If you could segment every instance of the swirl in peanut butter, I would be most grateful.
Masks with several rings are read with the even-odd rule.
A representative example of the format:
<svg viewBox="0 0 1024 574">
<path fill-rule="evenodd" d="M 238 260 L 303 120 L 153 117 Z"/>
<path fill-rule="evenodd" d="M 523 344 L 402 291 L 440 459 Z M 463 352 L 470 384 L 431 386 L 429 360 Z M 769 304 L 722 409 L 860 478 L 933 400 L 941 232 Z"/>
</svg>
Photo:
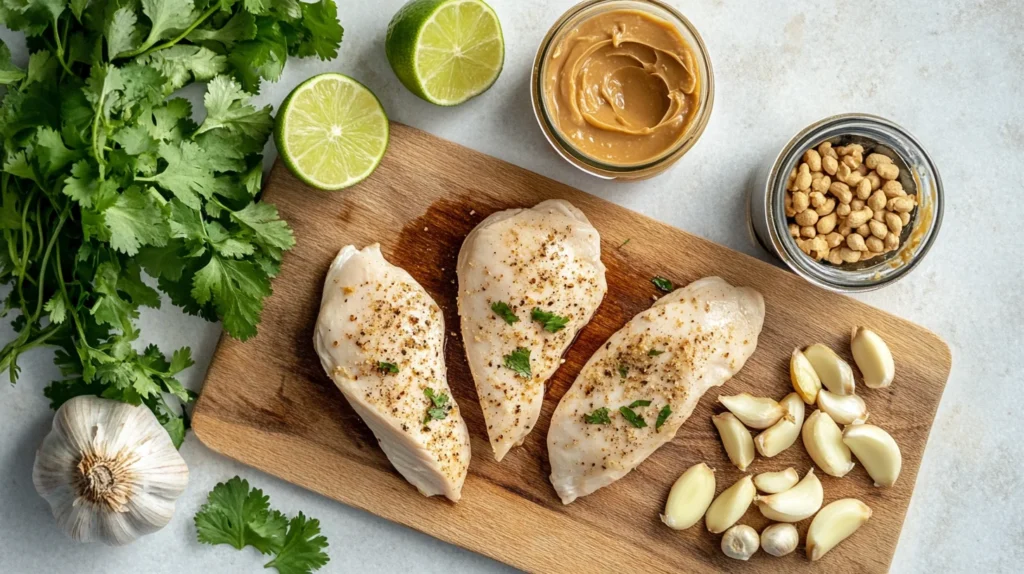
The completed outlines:
<svg viewBox="0 0 1024 574">
<path fill-rule="evenodd" d="M 547 56 L 543 71 L 542 88 L 549 120 L 564 140 L 581 153 L 603 163 L 626 166 L 644 164 L 657 159 L 673 148 L 686 136 L 698 109 L 699 79 L 692 51 L 675 26 L 669 22 L 638 10 L 619 9 L 593 15 L 565 32 L 557 41 Z"/>
</svg>

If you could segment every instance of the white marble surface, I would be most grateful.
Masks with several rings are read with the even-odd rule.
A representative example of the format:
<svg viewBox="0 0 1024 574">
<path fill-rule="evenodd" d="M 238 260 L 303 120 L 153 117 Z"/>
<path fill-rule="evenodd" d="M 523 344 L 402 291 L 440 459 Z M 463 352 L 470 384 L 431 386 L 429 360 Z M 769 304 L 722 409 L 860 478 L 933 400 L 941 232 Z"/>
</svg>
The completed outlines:
<svg viewBox="0 0 1024 574">
<path fill-rule="evenodd" d="M 342 71 L 373 88 L 393 118 L 578 187 L 720 243 L 765 258 L 748 239 L 743 202 L 745 178 L 799 129 L 819 118 L 839 112 L 865 111 L 891 118 L 915 133 L 934 157 L 947 188 L 946 219 L 938 242 L 924 263 L 903 282 L 858 298 L 930 328 L 950 342 L 954 367 L 931 436 L 893 566 L 894 572 L 1019 572 L 1024 555 L 1024 471 L 1021 465 L 1024 353 L 1024 268 L 1020 241 L 1024 179 L 1024 3 L 1017 0 L 800 1 L 672 0 L 702 32 L 714 64 L 717 93 L 712 119 L 701 141 L 673 170 L 653 180 L 632 184 L 602 182 L 576 171 L 550 150 L 532 116 L 528 93 L 529 72 L 538 41 L 572 0 L 491 0 L 504 25 L 507 53 L 504 72 L 490 92 L 454 110 L 434 107 L 415 98 L 401 86 L 388 67 L 382 48 L 386 25 L 403 0 L 343 1 L 340 16 L 346 31 L 339 58 L 334 62 L 290 61 L 280 83 L 266 86 L 260 100 L 277 105 L 300 80 L 322 71 Z M 191 518 L 213 485 L 238 473 L 268 492 L 275 508 L 318 516 L 331 543 L 330 572 L 456 572 L 508 570 L 500 564 L 305 491 L 212 453 L 190 435 L 182 450 L 193 475 L 173 521 L 166 529 L 122 549 L 77 545 L 63 538 L 30 482 L 34 452 L 53 417 L 40 390 L 57 375 L 48 350 L 25 356 L 20 384 L 0 389 L 0 572 L 253 572 L 263 565 L 255 551 L 198 545 Z M 143 335 L 167 347 L 190 344 L 199 363 L 186 374 L 190 388 L 199 389 L 220 328 L 166 307 L 142 314 Z M 20 63 L 26 59 L 24 45 L 16 35 L 0 30 Z"/>
</svg>

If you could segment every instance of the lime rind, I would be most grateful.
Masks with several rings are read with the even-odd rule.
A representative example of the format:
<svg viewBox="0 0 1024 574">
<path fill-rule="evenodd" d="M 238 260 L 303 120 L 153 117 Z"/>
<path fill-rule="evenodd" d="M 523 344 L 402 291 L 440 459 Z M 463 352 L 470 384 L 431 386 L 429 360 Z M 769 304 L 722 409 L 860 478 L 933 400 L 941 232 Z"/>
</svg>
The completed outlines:
<svg viewBox="0 0 1024 574">
<path fill-rule="evenodd" d="M 299 85 L 282 104 L 276 137 L 280 156 L 289 169 L 303 182 L 323 190 L 337 190 L 352 186 L 369 176 L 380 163 L 388 146 L 389 134 L 388 119 L 380 102 L 370 90 L 356 80 L 341 74 L 329 73 L 316 76 Z"/>
</svg>

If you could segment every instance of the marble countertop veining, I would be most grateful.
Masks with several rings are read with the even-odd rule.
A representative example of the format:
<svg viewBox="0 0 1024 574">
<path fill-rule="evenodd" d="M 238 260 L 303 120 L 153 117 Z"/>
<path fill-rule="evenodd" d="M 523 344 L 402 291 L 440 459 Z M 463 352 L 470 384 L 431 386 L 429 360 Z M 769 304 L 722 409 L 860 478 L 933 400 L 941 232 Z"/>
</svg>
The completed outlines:
<svg viewBox="0 0 1024 574">
<path fill-rule="evenodd" d="M 299 81 L 319 72 L 340 70 L 374 89 L 392 118 L 549 176 L 743 252 L 767 258 L 748 238 L 744 201 L 748 177 L 802 127 L 827 115 L 858 110 L 894 119 L 917 136 L 938 164 L 946 189 L 945 221 L 938 241 L 923 264 L 904 281 L 857 298 L 928 327 L 950 343 L 954 365 L 932 432 L 892 568 L 897 572 L 1016 572 L 1024 560 L 1024 477 L 1022 434 L 1024 351 L 1024 255 L 1020 241 L 1024 207 L 1024 4 L 1015 0 L 799 1 L 767 4 L 753 0 L 668 0 L 690 18 L 705 39 L 714 67 L 717 93 L 711 120 L 700 142 L 668 174 L 635 184 L 601 181 L 576 170 L 551 151 L 533 117 L 528 90 L 534 52 L 545 32 L 572 0 L 490 0 L 503 25 L 507 51 L 504 72 L 489 92 L 457 108 L 439 108 L 419 100 L 402 87 L 386 63 L 383 47 L 386 25 L 403 0 L 343 2 L 338 12 L 346 31 L 339 57 L 331 62 L 290 60 L 280 82 L 265 86 L 258 101 L 277 105 Z M 277 509 L 317 516 L 331 542 L 329 572 L 453 572 L 510 571 L 508 567 L 267 476 L 211 452 L 190 435 L 182 449 L 192 477 L 170 526 L 125 548 L 77 545 L 56 530 L 46 504 L 34 491 L 30 478 L 34 452 L 53 419 L 41 388 L 58 375 L 49 350 L 36 350 L 22 358 L 23 373 L 17 386 L 0 385 L 0 561 L 2 572 L 255 572 L 264 562 L 252 548 L 242 552 L 197 544 L 191 518 L 213 485 L 238 473 L 266 491 Z M 198 363 L 184 376 L 189 387 L 198 391 L 221 327 L 184 315 L 167 302 L 161 310 L 143 310 L 141 321 L 143 336 L 168 348 L 190 344 Z M 21 36 L 0 28 L 18 63 L 28 58 Z M 7 340 L 12 330 L 4 322 L 0 340 Z"/>
</svg>

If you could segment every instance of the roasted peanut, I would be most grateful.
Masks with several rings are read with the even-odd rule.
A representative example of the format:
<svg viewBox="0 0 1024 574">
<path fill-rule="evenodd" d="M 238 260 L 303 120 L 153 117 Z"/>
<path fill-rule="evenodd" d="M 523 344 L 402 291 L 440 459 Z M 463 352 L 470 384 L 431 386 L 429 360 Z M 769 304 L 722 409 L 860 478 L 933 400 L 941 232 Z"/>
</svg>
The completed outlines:
<svg viewBox="0 0 1024 574">
<path fill-rule="evenodd" d="M 817 233 L 815 227 L 811 226 L 800 227 L 800 236 L 810 239 L 815 237 Z"/>
<path fill-rule="evenodd" d="M 796 238 L 800 237 L 800 227 L 794 223 L 790 223 L 788 226 L 789 233 L 792 237 Z"/>
<path fill-rule="evenodd" d="M 840 201 L 841 203 L 846 204 L 850 203 L 853 198 L 853 194 L 850 190 L 848 185 L 839 181 L 835 181 L 831 183 L 828 191 Z"/>
<path fill-rule="evenodd" d="M 862 163 L 853 171 L 861 175 L 862 177 L 866 177 L 869 172 L 869 171 L 866 166 Z"/>
<path fill-rule="evenodd" d="M 899 246 L 899 240 L 898 236 L 892 233 L 888 233 L 884 240 L 885 252 L 896 250 Z"/>
<path fill-rule="evenodd" d="M 831 178 L 827 175 L 822 175 L 824 176 L 812 180 L 811 189 L 816 192 L 826 193 L 831 183 Z"/>
<path fill-rule="evenodd" d="M 906 193 L 901 183 L 897 180 L 885 181 L 885 183 L 881 188 L 886 198 L 891 198 L 905 196 Z"/>
<path fill-rule="evenodd" d="M 851 201 L 851 209 L 854 211 L 859 211 L 863 209 L 866 205 L 865 201 L 856 198 Z"/>
<path fill-rule="evenodd" d="M 826 156 L 834 159 L 838 159 L 838 155 L 832 146 L 831 142 L 825 141 L 818 146 L 817 151 L 823 160 Z"/>
<path fill-rule="evenodd" d="M 856 189 L 859 185 L 861 181 L 864 181 L 864 176 L 857 171 L 852 171 L 847 177 L 845 181 L 851 188 Z"/>
<path fill-rule="evenodd" d="M 840 163 L 837 168 L 836 174 L 837 178 L 841 181 L 846 181 L 852 171 L 850 167 L 844 163 Z"/>
<path fill-rule="evenodd" d="M 879 165 L 875 168 L 875 172 L 884 180 L 895 180 L 899 175 L 899 168 L 890 162 L 889 164 L 883 164 Z"/>
<path fill-rule="evenodd" d="M 826 242 L 829 248 L 834 248 L 838 246 L 844 242 L 844 237 L 839 233 L 833 231 L 833 232 L 826 234 Z"/>
<path fill-rule="evenodd" d="M 857 251 L 867 251 L 867 248 L 864 239 L 861 235 L 857 234 L 850 234 L 846 239 L 846 245 L 851 249 Z"/>
<path fill-rule="evenodd" d="M 812 179 L 810 172 L 809 167 L 805 162 L 799 166 L 798 174 L 795 183 L 798 190 L 803 191 L 809 190 Z"/>
<path fill-rule="evenodd" d="M 856 228 L 872 219 L 873 213 L 870 209 L 860 209 L 851 212 L 847 218 L 846 225 L 852 228 Z M 855 206 L 851 203 L 851 209 Z"/>
<path fill-rule="evenodd" d="M 846 165 L 852 170 L 857 168 L 860 164 L 853 155 L 847 155 L 843 156 L 841 162 Z"/>
<path fill-rule="evenodd" d="M 823 236 L 819 235 L 810 240 L 810 248 L 811 254 L 816 260 L 821 260 L 828 256 L 829 248 Z"/>
<path fill-rule="evenodd" d="M 866 200 L 872 195 L 871 182 L 867 178 L 863 178 L 857 183 L 856 196 L 860 199 Z"/>
<path fill-rule="evenodd" d="M 897 214 L 890 212 L 886 212 L 885 218 L 885 222 L 889 230 L 897 236 L 902 233 L 903 224 L 901 218 Z"/>
<path fill-rule="evenodd" d="M 836 214 L 832 213 L 820 218 L 819 219 L 816 224 L 816 229 L 819 234 L 831 234 L 837 225 L 838 218 Z M 829 247 L 833 247 L 831 244 Z"/>
<path fill-rule="evenodd" d="M 808 209 L 796 214 L 795 219 L 796 223 L 801 226 L 812 226 L 816 224 L 819 218 L 816 212 Z"/>
<path fill-rule="evenodd" d="M 810 206 L 817 208 L 825 203 L 825 198 L 823 194 L 816 191 L 812 191 L 809 195 Z"/>
<path fill-rule="evenodd" d="M 835 210 L 836 206 L 836 202 L 834 198 L 828 197 L 825 201 L 823 205 L 815 209 L 815 211 L 820 217 L 831 213 Z"/>
<path fill-rule="evenodd" d="M 867 156 L 865 163 L 868 169 L 875 170 L 879 165 L 886 164 L 893 164 L 892 159 L 885 155 L 877 153 L 872 153 Z"/>
<path fill-rule="evenodd" d="M 863 224 L 856 228 L 856 233 L 862 237 L 866 238 L 871 234 L 869 226 L 867 224 Z"/>
<path fill-rule="evenodd" d="M 884 210 L 887 200 L 886 196 L 882 190 L 876 190 L 868 197 L 866 202 L 868 207 L 877 212 Z"/>
<path fill-rule="evenodd" d="M 842 247 L 839 249 L 841 258 L 844 263 L 855 263 L 859 261 L 861 257 L 861 252 L 853 250 L 846 247 Z"/>
<path fill-rule="evenodd" d="M 841 224 L 838 231 L 844 238 L 853 232 L 852 228 L 846 225 L 845 222 L 841 222 Z"/>
<path fill-rule="evenodd" d="M 802 191 L 797 191 L 792 194 L 792 205 L 794 212 L 798 214 L 809 208 L 809 198 L 808 194 Z"/>
<path fill-rule="evenodd" d="M 846 203 L 842 203 L 836 207 L 836 212 L 839 217 L 845 217 L 849 215 L 851 211 L 850 205 Z M 792 216 L 787 213 L 787 216 L 791 217 Z"/>
<path fill-rule="evenodd" d="M 839 249 L 832 249 L 827 257 L 827 260 L 834 265 L 840 265 L 844 263 Z"/>
<path fill-rule="evenodd" d="M 876 173 L 872 171 L 864 177 L 870 181 L 872 191 L 880 189 L 882 185 L 882 181 L 880 177 Z"/>
<path fill-rule="evenodd" d="M 804 153 L 803 160 L 809 167 L 810 171 L 814 172 L 821 171 L 821 156 L 815 149 L 809 149 Z"/>
<path fill-rule="evenodd" d="M 884 214 L 886 213 L 884 209 L 876 211 L 875 210 L 872 219 L 874 221 L 880 222 L 884 223 Z"/>
<path fill-rule="evenodd" d="M 831 156 L 824 156 L 822 159 L 822 168 L 825 173 L 833 176 L 837 174 L 838 162 L 836 158 Z M 833 151 L 834 154 L 834 150 L 829 150 Z"/>
<path fill-rule="evenodd" d="M 909 223 L 910 217 L 910 213 L 908 212 L 903 212 L 899 214 L 902 223 L 904 227 Z"/>
<path fill-rule="evenodd" d="M 905 197 L 896 197 L 889 200 L 886 206 L 889 211 L 900 212 L 909 212 L 913 210 L 915 206 L 914 201 L 910 196 Z"/>
<path fill-rule="evenodd" d="M 886 224 L 879 221 L 872 220 L 868 222 L 868 225 L 872 236 L 878 239 L 884 239 L 888 232 L 888 228 Z M 886 212 L 878 212 L 883 214 Z"/>
<path fill-rule="evenodd" d="M 865 240 L 865 244 L 868 250 L 869 251 L 875 254 L 882 253 L 884 250 L 884 245 L 883 240 L 873 235 Z"/>
</svg>

